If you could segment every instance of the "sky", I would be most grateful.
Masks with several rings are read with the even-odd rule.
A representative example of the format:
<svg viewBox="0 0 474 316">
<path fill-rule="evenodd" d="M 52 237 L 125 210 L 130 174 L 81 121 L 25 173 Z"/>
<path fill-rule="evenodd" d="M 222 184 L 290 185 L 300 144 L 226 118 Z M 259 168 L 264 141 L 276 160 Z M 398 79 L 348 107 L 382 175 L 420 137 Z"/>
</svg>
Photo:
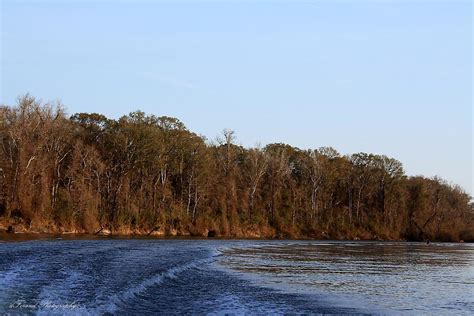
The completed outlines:
<svg viewBox="0 0 474 316">
<path fill-rule="evenodd" d="M 137 109 L 150 114 L 178 117 L 191 130 L 213 140 L 226 128 L 235 130 L 238 144 L 246 146 L 282 142 L 304 149 L 332 146 L 343 154 L 366 152 L 388 155 L 401 161 L 408 175 L 439 176 L 454 184 L 460 184 L 471 196 L 473 191 L 472 32 L 472 1 L 351 1 L 347 0 L 319 1 L 46 1 L 1 0 L 1 63 L 0 104 L 14 105 L 18 96 L 28 93 L 46 102 L 60 100 L 71 114 L 78 112 L 98 112 L 115 119 Z"/>
</svg>

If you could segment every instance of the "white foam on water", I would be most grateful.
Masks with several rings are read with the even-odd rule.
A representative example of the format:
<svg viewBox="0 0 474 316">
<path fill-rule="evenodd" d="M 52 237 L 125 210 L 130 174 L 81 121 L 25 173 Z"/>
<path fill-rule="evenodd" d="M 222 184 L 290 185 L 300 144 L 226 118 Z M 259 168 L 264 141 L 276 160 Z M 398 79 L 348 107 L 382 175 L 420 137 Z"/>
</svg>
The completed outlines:
<svg viewBox="0 0 474 316">
<path fill-rule="evenodd" d="M 174 267 L 156 275 L 148 278 L 140 283 L 133 286 L 121 292 L 115 294 L 107 298 L 107 302 L 98 306 L 92 310 L 92 314 L 105 313 L 103 312 L 113 313 L 117 312 L 121 304 L 124 304 L 135 298 L 140 294 L 146 292 L 150 288 L 161 284 L 171 279 L 177 279 L 181 273 L 186 271 L 214 261 L 214 257 L 211 257 Z"/>
</svg>

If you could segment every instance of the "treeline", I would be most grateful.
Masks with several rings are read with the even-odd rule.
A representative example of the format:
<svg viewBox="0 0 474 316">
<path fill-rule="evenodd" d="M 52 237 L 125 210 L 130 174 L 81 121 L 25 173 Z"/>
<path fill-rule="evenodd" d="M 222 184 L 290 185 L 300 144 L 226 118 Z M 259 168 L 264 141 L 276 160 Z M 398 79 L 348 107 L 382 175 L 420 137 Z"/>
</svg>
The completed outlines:
<svg viewBox="0 0 474 316">
<path fill-rule="evenodd" d="M 29 95 L 19 98 L 16 106 L 0 106 L 0 216 L 4 224 L 22 225 L 32 230 L 95 232 L 105 228 L 116 233 L 150 232 L 156 230 L 171 234 L 207 235 L 209 230 L 221 236 L 256 237 L 288 237 L 432 240 L 474 240 L 474 214 L 469 195 L 456 186 L 452 186 L 437 178 L 407 177 L 399 161 L 385 156 L 362 153 L 345 156 L 328 147 L 312 150 L 303 150 L 284 144 L 270 144 L 263 148 L 244 148 L 236 144 L 233 131 L 226 130 L 219 141 L 210 142 L 190 131 L 177 118 L 148 116 L 138 110 L 115 121 L 99 114 L 78 113 L 68 118 L 60 105 L 43 104 Z"/>
</svg>

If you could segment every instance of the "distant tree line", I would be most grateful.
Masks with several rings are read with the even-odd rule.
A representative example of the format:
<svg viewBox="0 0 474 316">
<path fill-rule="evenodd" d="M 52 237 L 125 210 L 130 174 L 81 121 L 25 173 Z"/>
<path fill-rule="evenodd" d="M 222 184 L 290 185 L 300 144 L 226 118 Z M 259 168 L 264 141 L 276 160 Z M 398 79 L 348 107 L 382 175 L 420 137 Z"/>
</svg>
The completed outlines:
<svg viewBox="0 0 474 316">
<path fill-rule="evenodd" d="M 0 106 L 0 217 L 4 223 L 20 223 L 33 229 L 40 227 L 55 231 L 73 230 L 91 232 L 106 227 L 114 232 L 145 232 L 160 228 L 168 234 L 206 235 L 211 230 L 222 236 L 256 237 L 287 237 L 434 240 L 474 240 L 474 215 L 470 197 L 460 187 L 450 185 L 438 178 L 407 177 L 400 162 L 387 156 L 362 153 L 344 156 L 328 146 L 314 150 L 304 150 L 278 143 L 259 148 L 244 148 L 236 144 L 234 133 L 227 129 L 218 141 L 210 142 L 190 131 L 177 118 L 150 116 L 138 111 L 113 121 L 100 114 L 77 113 L 68 118 L 61 106 L 42 103 L 28 95 L 19 98 L 15 106 Z"/>
</svg>

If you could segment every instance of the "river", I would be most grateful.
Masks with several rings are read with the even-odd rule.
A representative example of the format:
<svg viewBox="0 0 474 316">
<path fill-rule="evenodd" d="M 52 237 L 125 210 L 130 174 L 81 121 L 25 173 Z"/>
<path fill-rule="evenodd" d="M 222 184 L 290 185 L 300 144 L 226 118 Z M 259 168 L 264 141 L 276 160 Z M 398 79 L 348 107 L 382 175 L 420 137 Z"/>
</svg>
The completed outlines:
<svg viewBox="0 0 474 316">
<path fill-rule="evenodd" d="M 96 240 L 36 240 L 0 243 L 0 314 L 155 314 L 188 313 L 197 314 L 377 314 L 474 314 L 474 244 L 379 242 L 266 241 L 240 240 L 100 239 Z"/>
</svg>

